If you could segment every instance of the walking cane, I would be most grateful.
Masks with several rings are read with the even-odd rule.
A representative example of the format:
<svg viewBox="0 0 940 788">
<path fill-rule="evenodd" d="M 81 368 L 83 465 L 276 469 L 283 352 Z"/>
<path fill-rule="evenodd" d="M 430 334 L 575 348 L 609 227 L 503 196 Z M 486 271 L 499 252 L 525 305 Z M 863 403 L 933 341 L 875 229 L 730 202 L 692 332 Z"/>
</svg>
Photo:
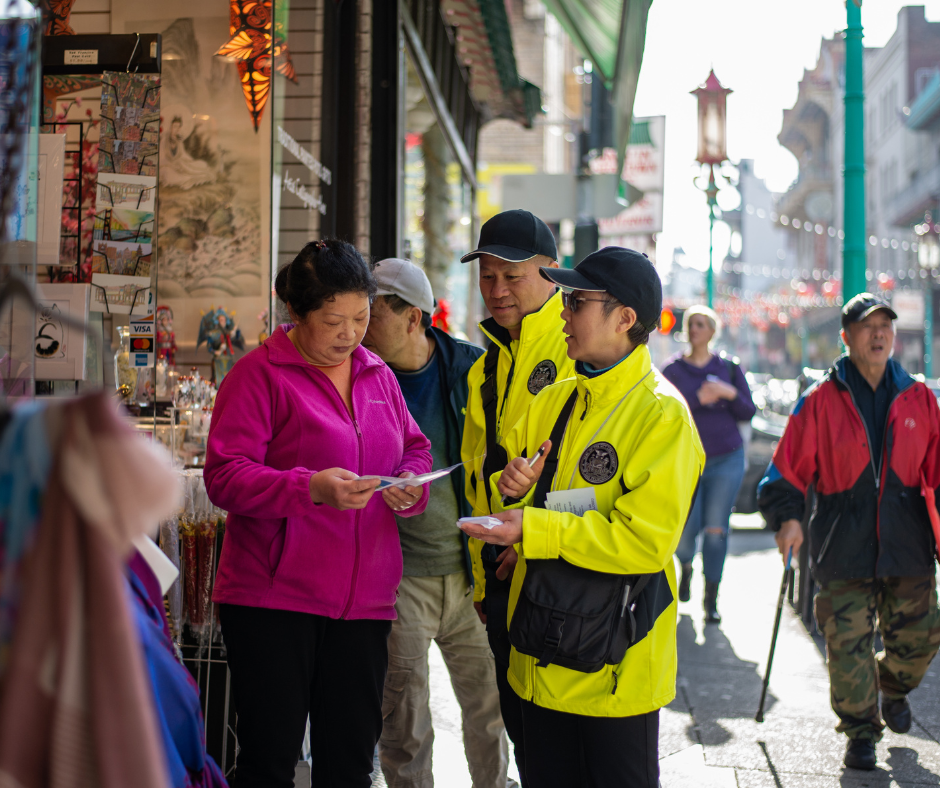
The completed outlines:
<svg viewBox="0 0 940 788">
<path fill-rule="evenodd" d="M 774 654 L 781 618 L 784 599 L 788 584 L 791 568 L 792 546 L 788 553 L 777 603 L 775 620 L 767 665 L 763 682 L 759 705 L 755 720 L 759 723 L 764 722 L 763 712 Z"/>
</svg>

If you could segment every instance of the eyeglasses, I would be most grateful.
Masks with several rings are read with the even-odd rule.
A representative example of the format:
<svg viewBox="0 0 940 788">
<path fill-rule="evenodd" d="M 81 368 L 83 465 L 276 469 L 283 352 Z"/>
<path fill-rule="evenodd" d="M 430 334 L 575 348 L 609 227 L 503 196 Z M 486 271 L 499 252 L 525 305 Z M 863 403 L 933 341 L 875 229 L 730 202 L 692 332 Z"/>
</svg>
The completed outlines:
<svg viewBox="0 0 940 788">
<path fill-rule="evenodd" d="M 603 303 L 608 303 L 611 299 L 604 299 L 581 297 L 574 297 L 573 293 L 562 292 L 562 300 L 564 308 L 569 309 L 573 314 L 577 312 L 581 303 L 593 301 Z"/>
</svg>

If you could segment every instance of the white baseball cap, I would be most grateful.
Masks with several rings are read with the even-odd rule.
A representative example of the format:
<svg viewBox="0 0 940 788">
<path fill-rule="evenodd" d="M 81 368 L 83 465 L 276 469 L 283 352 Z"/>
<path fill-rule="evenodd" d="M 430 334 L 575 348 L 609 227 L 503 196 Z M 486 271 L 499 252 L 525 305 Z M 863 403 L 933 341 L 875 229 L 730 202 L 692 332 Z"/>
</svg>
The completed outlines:
<svg viewBox="0 0 940 788">
<path fill-rule="evenodd" d="M 429 280 L 422 270 L 409 261 L 396 258 L 388 258 L 377 263 L 373 272 L 378 285 L 378 295 L 396 295 L 409 304 L 416 307 L 433 316 L 435 309 L 435 302 Z"/>
</svg>

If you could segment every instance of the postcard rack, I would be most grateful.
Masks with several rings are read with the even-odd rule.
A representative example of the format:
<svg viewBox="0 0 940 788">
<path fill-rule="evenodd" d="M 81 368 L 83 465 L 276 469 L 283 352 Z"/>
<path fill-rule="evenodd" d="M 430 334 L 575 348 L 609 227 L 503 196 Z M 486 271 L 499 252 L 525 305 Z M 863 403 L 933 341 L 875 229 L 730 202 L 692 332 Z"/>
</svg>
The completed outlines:
<svg viewBox="0 0 940 788">
<path fill-rule="evenodd" d="M 82 227 L 83 221 L 82 210 L 85 197 L 83 190 L 84 166 L 84 145 L 88 130 L 92 126 L 93 120 L 62 120 L 46 119 L 44 115 L 39 125 L 43 129 L 51 129 L 51 134 L 60 133 L 60 129 L 65 129 L 66 139 L 66 158 L 71 162 L 63 177 L 65 198 L 62 208 L 62 213 L 74 213 L 76 232 L 62 232 L 60 239 L 60 265 L 63 258 L 62 247 L 66 241 L 74 239 L 75 257 L 75 282 L 82 282 L 81 261 L 83 257 L 82 240 Z M 78 128 L 78 139 L 77 144 L 69 131 Z"/>
</svg>

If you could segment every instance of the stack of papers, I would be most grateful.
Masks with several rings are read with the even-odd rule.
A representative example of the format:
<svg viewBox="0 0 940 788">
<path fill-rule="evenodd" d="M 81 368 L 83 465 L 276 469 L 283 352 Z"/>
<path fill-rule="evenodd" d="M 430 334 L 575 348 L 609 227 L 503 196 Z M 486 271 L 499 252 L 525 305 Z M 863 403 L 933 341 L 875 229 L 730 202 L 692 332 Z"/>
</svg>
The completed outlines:
<svg viewBox="0 0 940 788">
<path fill-rule="evenodd" d="M 489 530 L 496 526 L 500 525 L 504 522 L 497 517 L 489 516 L 481 516 L 477 517 L 466 517 L 458 519 L 457 524 L 459 526 L 463 524 L 472 524 L 479 525 Z"/>
</svg>

